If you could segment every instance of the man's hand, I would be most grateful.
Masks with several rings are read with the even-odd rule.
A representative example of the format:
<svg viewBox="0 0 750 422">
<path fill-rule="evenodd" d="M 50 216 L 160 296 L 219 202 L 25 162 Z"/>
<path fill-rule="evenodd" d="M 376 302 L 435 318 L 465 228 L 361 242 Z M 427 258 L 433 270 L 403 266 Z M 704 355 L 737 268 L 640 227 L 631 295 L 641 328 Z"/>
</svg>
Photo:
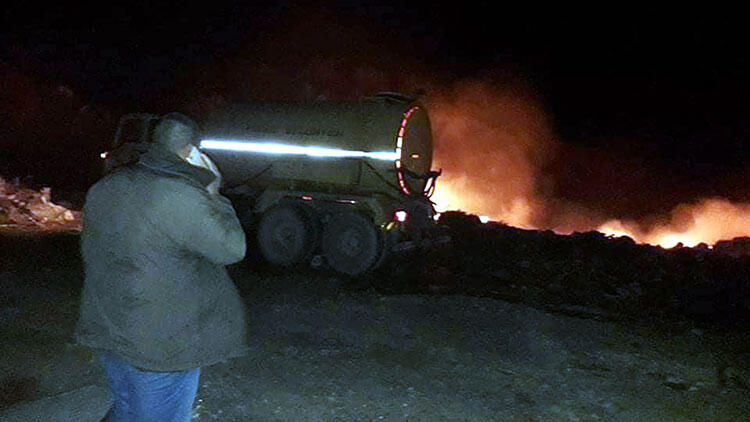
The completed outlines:
<svg viewBox="0 0 750 422">
<path fill-rule="evenodd" d="M 180 156 L 191 165 L 209 170 L 216 176 L 216 179 L 206 187 L 207 191 L 212 194 L 218 194 L 221 184 L 222 179 L 220 171 L 209 157 L 194 146 L 188 145 L 184 150 L 180 151 Z"/>
<path fill-rule="evenodd" d="M 200 154 L 200 158 L 203 164 L 203 167 L 208 169 L 212 171 L 216 177 L 214 181 L 207 186 L 208 192 L 212 194 L 219 194 L 219 192 L 222 180 L 222 176 L 217 167 L 213 162 L 208 156 L 201 152 Z"/>
<path fill-rule="evenodd" d="M 209 184 L 206 188 L 209 193 L 214 195 L 218 195 L 219 193 L 221 182 L 221 178 L 222 177 L 218 176 L 217 177 L 213 182 Z"/>
</svg>

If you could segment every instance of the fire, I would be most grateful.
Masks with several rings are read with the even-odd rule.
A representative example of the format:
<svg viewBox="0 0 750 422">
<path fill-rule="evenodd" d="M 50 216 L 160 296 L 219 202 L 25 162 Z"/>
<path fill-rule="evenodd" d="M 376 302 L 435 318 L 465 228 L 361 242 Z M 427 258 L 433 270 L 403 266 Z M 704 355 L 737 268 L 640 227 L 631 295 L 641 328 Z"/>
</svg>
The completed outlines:
<svg viewBox="0 0 750 422">
<path fill-rule="evenodd" d="M 681 205 L 673 210 L 668 221 L 660 224 L 656 224 L 645 230 L 641 228 L 637 221 L 625 220 L 610 220 L 597 226 L 593 219 L 589 230 L 595 230 L 612 237 L 628 236 L 639 243 L 657 245 L 666 248 L 672 248 L 680 244 L 687 247 L 693 247 L 701 243 L 712 245 L 721 240 L 729 240 L 737 237 L 750 236 L 750 204 L 736 203 L 721 199 L 707 199 L 695 204 Z M 432 199 L 438 212 L 450 210 L 461 210 L 476 214 L 480 214 L 490 220 L 503 222 L 513 226 L 530 229 L 543 229 L 533 224 L 534 208 L 535 204 L 526 198 L 516 198 L 510 201 L 493 201 L 492 198 L 472 197 L 471 194 L 477 191 L 469 177 L 461 175 L 450 177 L 448 169 L 439 183 Z M 570 230 L 562 230 L 552 227 L 554 231 L 563 234 L 569 234 Z"/>
<path fill-rule="evenodd" d="M 435 142 L 435 167 L 445 169 L 432 198 L 438 211 L 457 209 L 479 214 L 520 227 L 532 227 L 533 212 L 536 207 L 535 180 L 539 179 L 537 162 L 543 161 L 554 143 L 542 108 L 520 82 L 514 88 L 501 90 L 485 83 L 468 81 L 460 83 L 449 89 L 433 92 L 426 100 L 432 123 Z"/>
<path fill-rule="evenodd" d="M 491 221 L 501 221 L 514 226 L 524 228 L 534 228 L 530 222 L 533 211 L 532 205 L 525 198 L 517 198 L 502 203 L 500 208 L 495 208 L 493 201 L 480 198 L 462 197 L 461 192 L 471 192 L 470 180 L 460 177 L 441 177 L 435 192 L 431 199 L 435 204 L 435 208 L 438 213 L 450 210 L 460 210 L 478 214 L 484 222 Z"/>
<path fill-rule="evenodd" d="M 639 242 L 671 248 L 680 244 L 691 247 L 750 235 L 750 204 L 735 203 L 722 199 L 705 199 L 695 203 L 681 205 L 672 210 L 667 220 L 646 225 L 642 221 L 610 219 L 580 203 L 567 202 L 547 197 L 542 193 L 546 184 L 544 167 L 557 150 L 557 144 L 543 107 L 535 100 L 534 93 L 522 83 L 512 82 L 502 89 L 493 84 L 474 81 L 462 81 L 447 89 L 443 88 L 432 92 L 426 100 L 432 123 L 435 143 L 435 167 L 444 169 L 432 198 L 438 212 L 460 210 L 518 227 L 532 229 L 550 229 L 563 235 L 576 231 L 596 230 L 613 237 L 628 236 Z"/>
<path fill-rule="evenodd" d="M 695 204 L 681 206 L 672 211 L 670 221 L 645 231 L 639 230 L 634 222 L 611 220 L 601 225 L 597 230 L 603 233 L 614 236 L 621 236 L 626 235 L 639 242 L 671 248 L 680 244 L 690 247 L 696 246 L 700 243 L 713 244 L 720 240 L 726 240 L 738 237 L 750 235 L 750 204 L 737 204 L 721 199 L 708 199 Z"/>
</svg>

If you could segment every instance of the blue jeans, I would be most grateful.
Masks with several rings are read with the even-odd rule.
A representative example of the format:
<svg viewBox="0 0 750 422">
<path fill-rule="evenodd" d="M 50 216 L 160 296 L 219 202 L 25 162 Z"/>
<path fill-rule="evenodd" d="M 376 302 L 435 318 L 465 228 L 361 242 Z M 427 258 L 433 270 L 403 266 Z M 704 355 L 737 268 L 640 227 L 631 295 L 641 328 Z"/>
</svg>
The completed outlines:
<svg viewBox="0 0 750 422">
<path fill-rule="evenodd" d="M 192 408 L 197 392 L 200 372 L 200 368 L 177 372 L 149 372 L 138 369 L 124 362 L 117 354 L 107 351 L 102 351 L 98 356 L 109 381 L 109 385 L 115 402 L 104 420 L 108 422 L 185 422 L 191 420 Z"/>
</svg>

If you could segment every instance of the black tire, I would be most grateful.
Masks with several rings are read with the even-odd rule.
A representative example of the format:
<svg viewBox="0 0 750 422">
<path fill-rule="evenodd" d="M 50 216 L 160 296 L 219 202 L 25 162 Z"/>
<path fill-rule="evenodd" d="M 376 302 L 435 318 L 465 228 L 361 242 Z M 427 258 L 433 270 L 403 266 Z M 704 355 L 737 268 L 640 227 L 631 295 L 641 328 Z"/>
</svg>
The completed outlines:
<svg viewBox="0 0 750 422">
<path fill-rule="evenodd" d="M 381 254 L 382 244 L 379 234 L 372 221 L 363 215 L 354 213 L 334 214 L 323 229 L 322 252 L 329 266 L 334 270 L 345 275 L 354 276 L 361 274 L 372 268 Z"/>
<path fill-rule="evenodd" d="M 264 258 L 273 264 L 288 266 L 307 262 L 312 255 L 316 240 L 308 214 L 295 205 L 278 205 L 271 208 L 264 213 L 258 225 L 257 232 L 257 238 L 260 251 Z"/>
</svg>

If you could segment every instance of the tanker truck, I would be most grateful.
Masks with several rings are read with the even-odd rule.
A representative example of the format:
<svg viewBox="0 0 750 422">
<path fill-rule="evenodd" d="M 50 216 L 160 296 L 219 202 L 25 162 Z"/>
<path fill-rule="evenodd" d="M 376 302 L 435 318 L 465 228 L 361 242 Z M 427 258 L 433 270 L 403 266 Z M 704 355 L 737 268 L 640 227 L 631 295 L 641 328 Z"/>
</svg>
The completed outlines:
<svg viewBox="0 0 750 422">
<path fill-rule="evenodd" d="M 223 175 L 222 193 L 231 199 L 240 219 L 264 258 L 273 264 L 325 266 L 345 275 L 357 275 L 378 267 L 392 254 L 399 254 L 440 242 L 442 238 L 436 235 L 435 211 L 430 199 L 440 172 L 432 170 L 432 142 L 430 122 L 425 107 L 412 99 L 395 93 L 383 93 L 355 101 L 261 102 L 228 105 L 213 113 L 201 123 L 201 150 L 213 160 Z M 122 117 L 116 136 L 115 148 L 129 142 L 135 151 L 143 151 L 148 143 L 149 133 L 159 116 L 139 114 Z M 135 124 L 138 129 L 128 131 L 137 135 L 128 140 L 123 127 Z"/>
</svg>

